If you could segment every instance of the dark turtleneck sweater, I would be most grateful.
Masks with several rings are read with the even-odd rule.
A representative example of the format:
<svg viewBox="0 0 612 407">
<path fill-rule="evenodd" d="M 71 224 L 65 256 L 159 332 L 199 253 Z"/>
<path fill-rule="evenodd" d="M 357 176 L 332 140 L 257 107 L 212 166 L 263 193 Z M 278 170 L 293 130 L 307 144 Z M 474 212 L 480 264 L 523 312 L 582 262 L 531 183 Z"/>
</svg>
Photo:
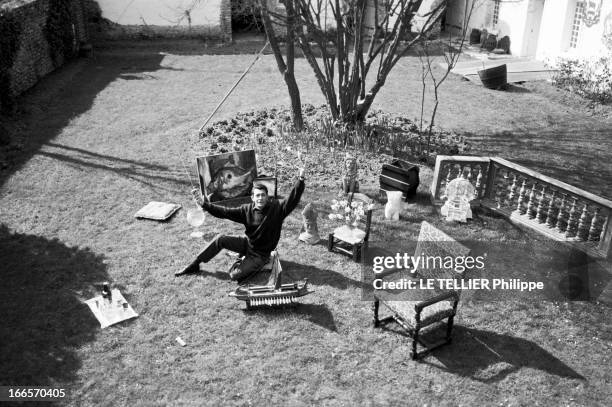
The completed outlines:
<svg viewBox="0 0 612 407">
<path fill-rule="evenodd" d="M 268 256 L 276 247 L 280 238 L 283 221 L 295 208 L 298 204 L 305 187 L 304 180 L 297 180 L 288 197 L 282 200 L 270 199 L 264 208 L 260 210 L 255 208 L 254 203 L 246 204 L 236 208 L 227 208 L 222 206 L 204 202 L 202 206 L 208 213 L 218 218 L 228 219 L 241 224 L 245 225 L 245 233 L 248 239 L 249 249 L 258 254 Z"/>
</svg>

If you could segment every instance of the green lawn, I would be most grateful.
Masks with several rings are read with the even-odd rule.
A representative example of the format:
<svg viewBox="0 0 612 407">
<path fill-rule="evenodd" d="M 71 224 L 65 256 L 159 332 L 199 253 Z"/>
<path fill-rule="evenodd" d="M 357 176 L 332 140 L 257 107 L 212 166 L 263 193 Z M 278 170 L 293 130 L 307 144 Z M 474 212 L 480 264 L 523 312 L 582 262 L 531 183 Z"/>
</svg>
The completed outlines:
<svg viewBox="0 0 612 407">
<path fill-rule="evenodd" d="M 134 219 L 134 212 L 151 200 L 189 204 L 190 182 L 183 167 L 209 150 L 208 140 L 198 140 L 197 129 L 254 56 L 248 48 L 203 48 L 197 43 L 145 43 L 118 49 L 98 49 L 92 59 L 74 62 L 42 82 L 21 101 L 18 120 L 6 122 L 22 145 L 5 153 L 13 165 L 0 174 L 0 258 L 3 264 L 0 307 L 3 323 L 0 329 L 0 384 L 54 386 L 68 388 L 67 405 L 360 405 L 606 405 L 610 389 L 611 325 L 609 321 L 610 305 L 595 301 L 568 303 L 520 298 L 480 302 L 462 301 L 451 345 L 416 363 L 408 358 L 410 341 L 399 332 L 374 330 L 369 302 L 361 300 L 361 266 L 320 246 L 304 246 L 296 241 L 301 221 L 298 210 L 287 219 L 279 247 L 285 268 L 293 278 L 308 277 L 315 291 L 293 309 L 244 312 L 244 305 L 226 294 L 237 286 L 223 275 L 232 260 L 222 254 L 209 265 L 210 273 L 176 279 L 173 275 L 201 249 L 203 242 L 191 238 L 183 209 L 166 224 Z M 469 133 L 477 153 L 505 157 L 600 195 L 611 197 L 612 151 L 608 132 L 612 119 L 608 109 L 593 110 L 544 83 L 523 84 L 523 92 L 494 92 L 451 76 L 443 87 L 444 98 L 437 121 L 443 128 Z M 508 258 L 493 265 L 496 273 L 530 270 L 541 278 L 558 278 L 566 264 L 555 259 L 542 263 L 546 243 L 536 235 L 518 230 L 504 220 L 481 213 L 466 227 L 444 223 L 423 200 L 406 210 L 398 224 L 382 221 L 382 207 L 376 208 L 372 244 L 388 248 L 410 246 L 416 237 L 420 220 L 429 220 L 454 237 L 472 242 L 509 242 L 532 247 L 532 257 Z M 264 56 L 218 114 L 226 119 L 238 112 L 285 105 L 289 101 L 271 55 Z M 418 59 L 404 58 L 374 106 L 390 112 L 417 118 L 419 101 Z M 81 300 L 95 295 L 95 284 L 107 280 L 120 289 L 140 316 L 131 322 L 102 330 Z M 295 67 L 304 103 L 322 104 L 323 100 L 303 59 Z M 316 202 L 322 209 L 335 192 L 332 180 L 307 189 L 301 203 Z M 241 227 L 208 217 L 202 229 L 207 240 L 217 233 L 242 233 Z M 589 269 L 603 282 L 610 278 L 609 264 L 590 264 Z M 427 193 L 432 171 L 422 169 L 421 197 Z M 322 217 L 318 225 L 324 238 L 334 225 Z M 367 192 L 375 192 L 375 178 L 363 180 Z M 174 341 L 178 335 L 188 343 L 183 348 Z M 286 193 L 290 185 L 284 180 L 280 191 Z M 532 267 L 537 258 L 543 269 Z"/>
</svg>

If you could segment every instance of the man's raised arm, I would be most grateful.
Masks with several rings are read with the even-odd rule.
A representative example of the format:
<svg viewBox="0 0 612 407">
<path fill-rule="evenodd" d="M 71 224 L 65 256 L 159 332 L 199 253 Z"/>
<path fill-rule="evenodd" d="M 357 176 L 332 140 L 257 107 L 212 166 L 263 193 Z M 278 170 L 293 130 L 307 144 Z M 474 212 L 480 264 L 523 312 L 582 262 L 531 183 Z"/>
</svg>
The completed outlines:
<svg viewBox="0 0 612 407">
<path fill-rule="evenodd" d="M 289 195 L 285 200 L 281 201 L 282 209 L 284 217 L 288 216 L 295 208 L 299 202 L 302 194 L 305 188 L 304 177 L 304 170 L 303 168 L 299 170 L 298 179 L 295 184 Z"/>
<path fill-rule="evenodd" d="M 196 203 L 213 216 L 218 218 L 227 219 L 235 222 L 244 224 L 246 221 L 246 214 L 244 210 L 240 207 L 234 208 L 227 208 L 223 206 L 213 204 L 208 201 L 208 199 L 204 200 L 199 193 L 198 189 L 192 190 L 192 194 Z"/>
</svg>

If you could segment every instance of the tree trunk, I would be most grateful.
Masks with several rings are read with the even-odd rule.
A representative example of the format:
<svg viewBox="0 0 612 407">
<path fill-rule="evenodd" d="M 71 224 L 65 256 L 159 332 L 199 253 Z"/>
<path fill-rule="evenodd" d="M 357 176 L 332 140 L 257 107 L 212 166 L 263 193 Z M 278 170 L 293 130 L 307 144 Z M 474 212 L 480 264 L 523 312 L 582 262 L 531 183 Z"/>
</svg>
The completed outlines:
<svg viewBox="0 0 612 407">
<path fill-rule="evenodd" d="M 293 127 L 300 132 L 304 128 L 299 88 L 295 79 L 294 70 L 295 49 L 294 36 L 295 17 L 293 4 L 292 0 L 287 0 L 285 4 L 288 18 L 286 26 L 287 31 L 286 44 L 287 63 L 283 58 L 281 50 L 265 3 L 260 5 L 260 11 L 267 37 L 275 57 L 279 71 L 282 75 L 287 86 L 291 104 L 291 112 Z"/>
<path fill-rule="evenodd" d="M 300 95 L 299 89 L 295 79 L 294 71 L 295 49 L 295 9 L 293 0 L 286 0 L 285 4 L 287 15 L 286 55 L 287 61 L 287 66 L 283 76 L 288 89 L 291 102 L 291 108 L 292 120 L 294 128 L 299 131 L 303 130 L 303 120 Z"/>
<path fill-rule="evenodd" d="M 289 74 L 288 72 L 285 72 L 284 79 L 287 86 L 291 102 L 291 108 L 292 122 L 295 129 L 299 131 L 303 130 L 304 126 L 303 120 L 303 116 L 301 106 L 301 101 L 299 89 L 297 84 L 293 73 Z"/>
<path fill-rule="evenodd" d="M 319 67 L 313 51 L 304 35 L 299 35 L 300 47 L 305 58 L 313 70 L 316 79 L 321 91 L 326 99 L 331 116 L 336 121 L 339 117 L 339 112 L 337 100 L 332 77 L 330 81 L 327 72 L 324 74 Z"/>
</svg>

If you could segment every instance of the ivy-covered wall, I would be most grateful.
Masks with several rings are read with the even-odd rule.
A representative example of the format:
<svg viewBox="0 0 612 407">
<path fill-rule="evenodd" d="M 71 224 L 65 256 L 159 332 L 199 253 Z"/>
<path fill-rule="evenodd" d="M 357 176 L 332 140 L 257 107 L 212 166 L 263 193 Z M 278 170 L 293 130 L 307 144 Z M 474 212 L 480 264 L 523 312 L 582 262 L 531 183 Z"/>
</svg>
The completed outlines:
<svg viewBox="0 0 612 407">
<path fill-rule="evenodd" d="M 60 66 L 67 60 L 77 55 L 81 44 L 89 42 L 84 17 L 82 0 L 13 0 L 0 3 L 0 109 L 11 111 L 14 102 L 14 98 L 37 83 L 41 78 Z"/>
</svg>

